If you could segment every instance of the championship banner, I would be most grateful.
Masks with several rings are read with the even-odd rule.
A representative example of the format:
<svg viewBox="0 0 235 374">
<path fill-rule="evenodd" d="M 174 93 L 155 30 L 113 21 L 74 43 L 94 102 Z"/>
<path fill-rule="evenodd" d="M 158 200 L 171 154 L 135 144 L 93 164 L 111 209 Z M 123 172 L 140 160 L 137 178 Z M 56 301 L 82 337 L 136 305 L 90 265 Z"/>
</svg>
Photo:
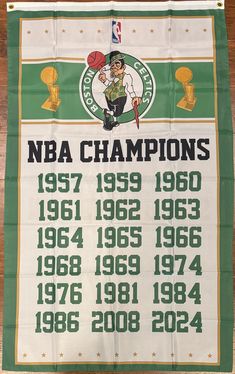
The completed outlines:
<svg viewBox="0 0 235 374">
<path fill-rule="evenodd" d="M 87 3 L 53 2 L 11 3 L 7 4 L 8 16 L 9 103 L 5 212 L 5 265 L 3 369 L 18 371 L 142 371 L 146 370 L 201 371 L 232 371 L 232 250 L 233 194 L 232 133 L 224 2 L 220 1 L 155 2 L 101 2 Z"/>
</svg>

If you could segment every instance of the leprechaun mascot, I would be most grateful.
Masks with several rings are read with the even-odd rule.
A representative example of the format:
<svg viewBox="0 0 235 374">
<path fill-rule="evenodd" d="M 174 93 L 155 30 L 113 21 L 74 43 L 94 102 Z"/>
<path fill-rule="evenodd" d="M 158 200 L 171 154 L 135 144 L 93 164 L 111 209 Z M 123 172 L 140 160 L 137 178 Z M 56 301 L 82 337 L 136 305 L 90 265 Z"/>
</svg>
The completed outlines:
<svg viewBox="0 0 235 374">
<path fill-rule="evenodd" d="M 127 99 L 127 94 L 129 94 L 131 98 L 133 108 L 135 108 L 141 103 L 141 98 L 137 97 L 133 85 L 133 78 L 130 74 L 125 73 L 126 66 L 124 60 L 125 57 L 118 51 L 111 52 L 109 57 L 110 61 L 110 76 L 111 80 L 107 79 L 105 72 L 101 69 L 98 79 L 107 87 L 104 92 L 107 103 L 108 109 L 104 109 L 104 123 L 103 128 L 108 131 L 110 131 L 115 127 L 119 126 L 118 117 L 123 113 L 124 109 Z"/>
</svg>

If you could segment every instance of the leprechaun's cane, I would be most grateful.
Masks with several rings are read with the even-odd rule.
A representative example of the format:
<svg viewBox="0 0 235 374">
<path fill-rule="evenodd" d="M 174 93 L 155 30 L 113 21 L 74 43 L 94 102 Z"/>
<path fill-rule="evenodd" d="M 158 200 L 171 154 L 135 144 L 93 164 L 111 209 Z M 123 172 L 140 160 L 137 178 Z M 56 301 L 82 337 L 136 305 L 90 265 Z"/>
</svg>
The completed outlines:
<svg viewBox="0 0 235 374">
<path fill-rule="evenodd" d="M 139 128 L 139 119 L 138 106 L 136 102 L 135 101 L 133 108 L 135 115 L 135 119 L 138 130 Z"/>
</svg>

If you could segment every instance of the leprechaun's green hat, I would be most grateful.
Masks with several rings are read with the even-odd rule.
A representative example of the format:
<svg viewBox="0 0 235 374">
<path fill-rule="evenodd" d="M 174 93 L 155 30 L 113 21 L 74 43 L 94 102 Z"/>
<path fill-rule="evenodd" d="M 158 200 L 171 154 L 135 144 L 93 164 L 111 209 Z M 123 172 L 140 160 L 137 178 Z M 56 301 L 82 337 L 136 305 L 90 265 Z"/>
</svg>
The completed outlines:
<svg viewBox="0 0 235 374">
<path fill-rule="evenodd" d="M 124 60 L 125 56 L 118 51 L 113 51 L 110 53 L 109 60 L 110 58 L 110 63 L 109 63 L 110 65 L 117 60 L 121 61 L 124 65 Z"/>
</svg>

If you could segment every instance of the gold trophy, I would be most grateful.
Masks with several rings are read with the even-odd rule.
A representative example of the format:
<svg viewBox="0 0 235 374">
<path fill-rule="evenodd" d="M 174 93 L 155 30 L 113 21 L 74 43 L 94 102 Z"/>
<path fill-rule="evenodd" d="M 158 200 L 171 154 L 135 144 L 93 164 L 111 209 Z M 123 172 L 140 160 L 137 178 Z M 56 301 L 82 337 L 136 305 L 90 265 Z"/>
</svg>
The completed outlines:
<svg viewBox="0 0 235 374">
<path fill-rule="evenodd" d="M 44 68 L 41 72 L 40 77 L 43 83 L 47 84 L 48 90 L 50 95 L 42 105 L 41 108 L 47 110 L 55 112 L 58 108 L 61 102 L 60 98 L 59 97 L 59 86 L 54 84 L 58 78 L 58 74 L 56 69 L 51 66 L 49 66 Z"/>
<path fill-rule="evenodd" d="M 192 111 L 196 103 L 197 99 L 194 94 L 194 88 L 195 88 L 194 84 L 190 83 L 188 83 L 192 80 L 193 76 L 192 70 L 186 67 L 181 67 L 176 70 L 175 77 L 178 81 L 182 83 L 184 91 L 184 97 L 177 103 L 177 107 L 188 111 Z"/>
</svg>

